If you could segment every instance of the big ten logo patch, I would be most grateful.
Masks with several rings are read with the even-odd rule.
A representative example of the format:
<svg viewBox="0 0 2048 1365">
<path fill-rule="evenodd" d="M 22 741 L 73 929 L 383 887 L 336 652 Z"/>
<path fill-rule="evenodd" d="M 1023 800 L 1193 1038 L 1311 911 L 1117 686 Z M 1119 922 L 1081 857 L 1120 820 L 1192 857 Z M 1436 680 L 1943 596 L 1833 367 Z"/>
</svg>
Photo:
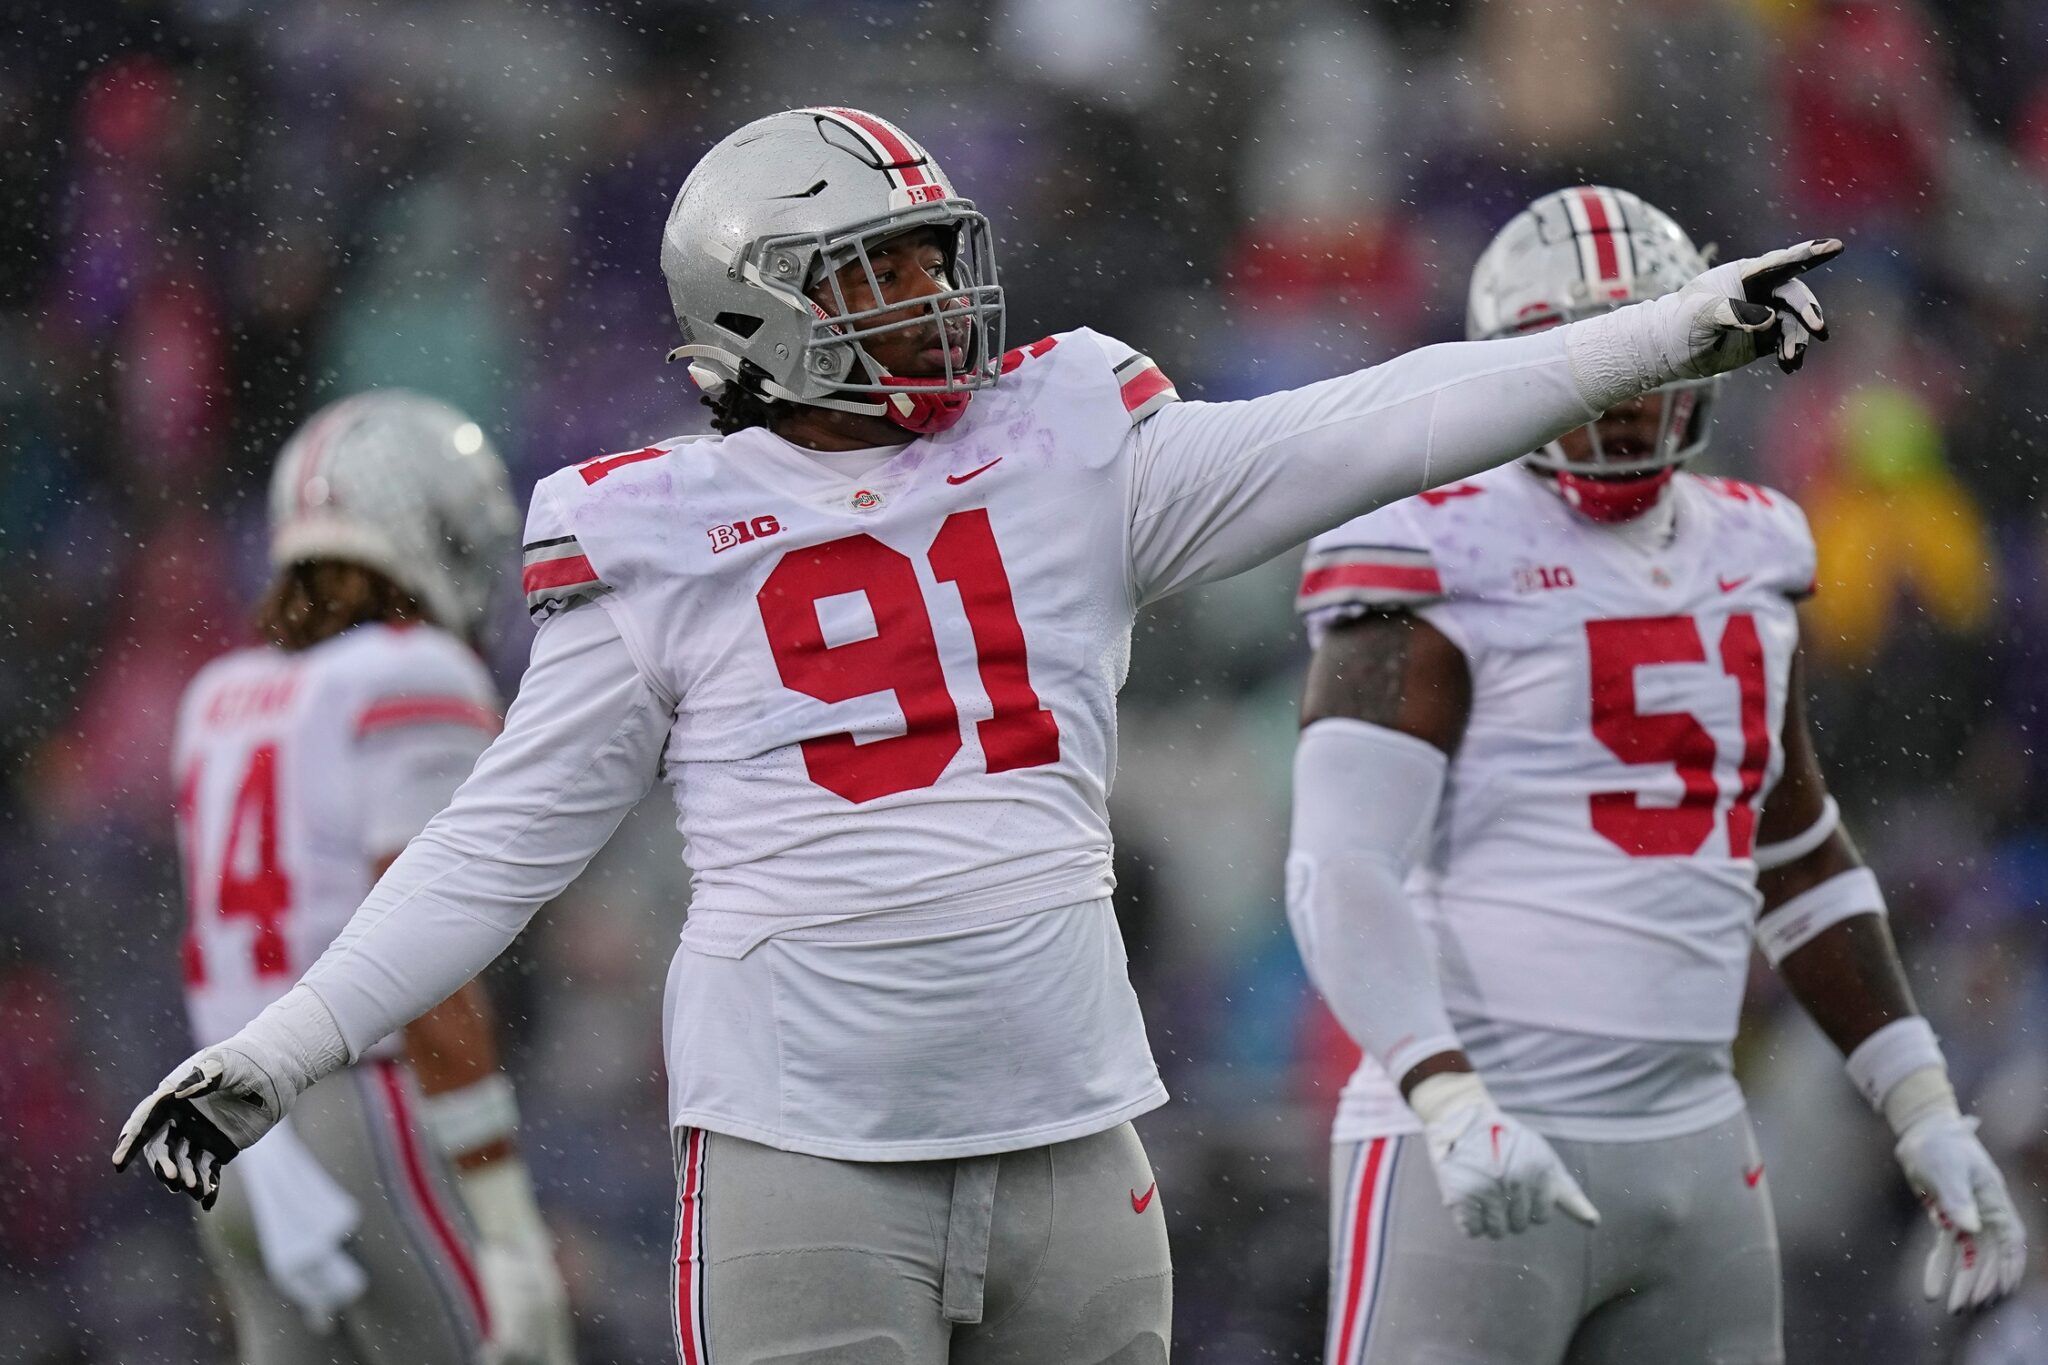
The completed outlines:
<svg viewBox="0 0 2048 1365">
<path fill-rule="evenodd" d="M 761 515 L 732 523 L 713 526 L 707 529 L 714 554 L 779 533 L 783 527 L 773 515 Z"/>
<path fill-rule="evenodd" d="M 1570 566 L 1564 565 L 1545 566 L 1524 564 L 1516 566 L 1513 571 L 1514 590 L 1518 593 L 1528 593 L 1576 587 L 1576 581 Z"/>
</svg>

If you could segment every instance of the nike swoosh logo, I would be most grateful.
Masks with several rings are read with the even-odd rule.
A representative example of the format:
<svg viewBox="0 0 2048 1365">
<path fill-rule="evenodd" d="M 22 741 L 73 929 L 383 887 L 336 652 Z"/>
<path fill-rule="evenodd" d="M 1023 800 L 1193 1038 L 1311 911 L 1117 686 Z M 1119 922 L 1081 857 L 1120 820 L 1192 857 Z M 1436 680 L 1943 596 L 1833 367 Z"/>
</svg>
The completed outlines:
<svg viewBox="0 0 2048 1365">
<path fill-rule="evenodd" d="M 1134 1189 L 1130 1191 L 1131 1206 L 1135 1214 L 1143 1214 L 1149 1206 L 1156 1192 L 1157 1185 L 1155 1180 L 1147 1189 L 1142 1196 Z"/>
<path fill-rule="evenodd" d="M 1743 1174 L 1747 1187 L 1755 1188 L 1764 1174 L 1765 1166 L 1761 1162 L 1753 1169 L 1745 1170 Z"/>
<path fill-rule="evenodd" d="M 1002 456 L 997 458 L 980 467 L 963 474 L 947 476 L 947 482 L 954 485 L 963 484 L 980 475 L 1002 461 Z"/>
<path fill-rule="evenodd" d="M 1717 577 L 1717 583 L 1721 591 L 1725 593 L 1731 592 L 1741 587 L 1755 576 L 1752 574 L 1731 580 L 1724 577 Z"/>
</svg>

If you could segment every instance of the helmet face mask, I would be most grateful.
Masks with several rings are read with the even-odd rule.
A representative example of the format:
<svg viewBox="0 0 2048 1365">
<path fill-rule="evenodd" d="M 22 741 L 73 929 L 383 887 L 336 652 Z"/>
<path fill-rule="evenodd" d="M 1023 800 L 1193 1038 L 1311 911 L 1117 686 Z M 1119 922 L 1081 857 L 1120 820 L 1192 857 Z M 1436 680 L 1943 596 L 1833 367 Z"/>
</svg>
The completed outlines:
<svg viewBox="0 0 2048 1365">
<path fill-rule="evenodd" d="M 1501 229 L 1475 265 L 1468 298 L 1467 336 L 1476 340 L 1518 335 L 1577 320 L 1678 290 L 1707 268 L 1706 257 L 1674 220 L 1627 191 L 1582 185 L 1540 197 Z M 1720 378 L 1679 382 L 1653 391 L 1659 405 L 1654 440 L 1607 442 L 1601 435 L 1606 416 L 1580 429 L 1572 439 L 1555 441 L 1524 457 L 1527 464 L 1589 493 L 1586 501 L 1566 497 L 1576 507 L 1633 505 L 1615 486 L 1638 480 L 1638 492 L 1650 489 L 1647 477 L 1673 470 L 1706 449 Z M 1660 491 L 1669 477 L 1654 482 Z"/>
<path fill-rule="evenodd" d="M 914 431 L 941 430 L 959 416 L 972 392 L 994 385 L 1001 373 L 1004 309 L 990 226 L 969 200 L 959 199 L 930 155 L 893 125 L 857 110 L 818 107 L 773 115 L 742 127 L 707 153 L 680 189 L 664 232 L 662 263 L 676 315 L 687 340 L 670 357 L 691 360 L 691 375 L 709 394 L 735 382 L 771 399 L 887 417 Z M 921 227 L 934 231 L 946 255 L 949 288 L 891 303 L 876 277 L 873 254 L 890 240 Z M 959 360 L 945 347 L 939 375 L 894 375 L 871 354 L 868 342 L 919 327 L 964 334 Z M 873 303 L 853 309 L 839 272 L 858 265 Z"/>
<path fill-rule="evenodd" d="M 925 327 L 940 335 L 960 335 L 965 359 L 956 366 L 951 345 L 941 347 L 944 367 L 940 376 L 916 377 L 914 382 L 935 392 L 970 392 L 996 383 L 1003 346 L 1003 302 L 987 220 L 971 208 L 953 215 L 945 270 L 952 288 L 901 302 L 890 302 L 876 275 L 871 250 L 919 226 L 888 221 L 860 226 L 831 240 L 814 239 L 801 244 L 814 252 L 823 277 L 805 298 L 815 313 L 806 342 L 804 367 L 810 374 L 830 381 L 840 393 L 891 394 L 908 376 L 894 376 L 871 355 L 866 343 L 883 336 Z M 869 299 L 880 301 L 858 311 L 849 304 L 840 272 L 856 263 L 865 277 Z M 821 291 L 834 301 L 830 310 L 815 302 Z M 786 239 L 768 244 L 771 249 L 789 250 L 793 244 Z"/>
<path fill-rule="evenodd" d="M 1608 414 L 1524 457 L 1527 464 L 1551 472 L 1568 472 L 1605 478 L 1628 477 L 1680 466 L 1707 447 L 1718 386 L 1716 380 L 1678 382 L 1650 392 L 1641 401 L 1657 403 L 1651 440 L 1640 440 L 1638 423 L 1620 423 Z M 1603 427 L 1624 426 L 1637 428 L 1614 440 L 1603 434 Z"/>
</svg>

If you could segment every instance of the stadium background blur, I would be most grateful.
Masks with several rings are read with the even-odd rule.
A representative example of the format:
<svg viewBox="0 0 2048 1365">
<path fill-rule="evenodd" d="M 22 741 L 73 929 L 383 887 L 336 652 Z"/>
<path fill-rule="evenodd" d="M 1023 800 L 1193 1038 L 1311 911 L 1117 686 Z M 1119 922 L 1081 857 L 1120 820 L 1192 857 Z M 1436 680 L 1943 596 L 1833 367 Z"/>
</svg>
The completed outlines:
<svg viewBox="0 0 2048 1365">
<path fill-rule="evenodd" d="M 1085 321 L 1151 351 L 1192 399 L 1250 396 L 1460 334 L 1467 267 L 1492 230 L 1538 192 L 1585 179 L 1631 187 L 1738 256 L 1810 234 L 1850 241 L 1824 286 L 1837 334 L 1795 383 L 1751 372 L 1728 383 L 1709 467 L 1791 490 L 1811 511 L 1823 567 L 1809 622 L 1817 717 L 1842 803 L 1884 880 L 1921 997 L 2033 1221 L 2037 1251 L 2027 1296 L 1989 1324 L 1955 1332 L 1918 1305 L 1919 1216 L 1834 1055 L 1759 973 L 1740 1051 L 1779 1202 L 1793 1361 L 2048 1360 L 2043 914 L 2048 808 L 2048 519 L 2035 493 L 2048 383 L 2048 9 L 2031 0 L 1550 0 L 1272 0 L 1235 4 L 1125 0 L 676 0 L 605 4 L 68 0 L 0 36 L 0 885 L 0 1362 L 217 1361 L 227 1349 L 183 1207 L 105 1165 L 117 1115 L 188 1047 L 176 990 L 178 899 L 163 765 L 174 698 L 203 658 L 241 638 L 264 573 L 261 489 L 280 438 L 316 403 L 367 385 L 407 384 L 462 404 L 491 430 L 524 488 L 558 465 L 703 425 L 689 382 L 659 362 L 673 332 L 655 253 L 667 203 L 699 152 L 745 118 L 797 103 L 850 102 L 902 121 L 997 223 L 1014 344 Z M 1317 1359 L 1323 1292 L 1325 1124 L 1347 1051 L 1303 982 L 1277 898 L 1302 641 L 1290 618 L 1293 557 L 1152 611 L 1140 624 L 1116 804 L 1122 912 L 1172 1106 L 1144 1121 L 1176 1239 L 1179 1358 L 1220 1362 Z M 672 1196 L 659 1084 L 658 989 L 688 892 L 663 794 L 490 976 L 511 1028 L 531 1153 L 579 1306 L 586 1363 L 669 1359 L 664 1270 Z M 493 660 L 509 687 L 530 633 L 507 590 Z"/>
</svg>

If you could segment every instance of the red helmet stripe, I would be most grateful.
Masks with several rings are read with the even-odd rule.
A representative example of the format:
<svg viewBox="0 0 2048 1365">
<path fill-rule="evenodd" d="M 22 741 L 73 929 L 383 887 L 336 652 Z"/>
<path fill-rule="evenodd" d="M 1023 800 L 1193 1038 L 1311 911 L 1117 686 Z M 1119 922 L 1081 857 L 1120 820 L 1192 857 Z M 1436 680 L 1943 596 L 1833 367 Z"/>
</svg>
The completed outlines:
<svg viewBox="0 0 2048 1365">
<path fill-rule="evenodd" d="M 305 433 L 307 449 L 299 470 L 294 491 L 294 501 L 300 515 L 310 515 L 313 510 L 311 495 L 312 485 L 323 464 L 336 429 L 350 406 L 345 400 L 319 415 Z"/>
<path fill-rule="evenodd" d="M 901 180 L 904 187 L 915 187 L 930 183 L 922 164 L 926 157 L 923 150 L 889 123 L 863 111 L 842 107 L 823 107 L 818 112 L 830 115 L 867 139 L 874 147 L 890 172 Z"/>
<path fill-rule="evenodd" d="M 1618 281 L 1622 275 L 1614 234 L 1622 229 L 1618 212 L 1611 217 L 1605 196 L 1598 190 L 1588 188 L 1574 191 L 1586 221 L 1586 228 L 1593 245 L 1599 283 Z"/>
</svg>

